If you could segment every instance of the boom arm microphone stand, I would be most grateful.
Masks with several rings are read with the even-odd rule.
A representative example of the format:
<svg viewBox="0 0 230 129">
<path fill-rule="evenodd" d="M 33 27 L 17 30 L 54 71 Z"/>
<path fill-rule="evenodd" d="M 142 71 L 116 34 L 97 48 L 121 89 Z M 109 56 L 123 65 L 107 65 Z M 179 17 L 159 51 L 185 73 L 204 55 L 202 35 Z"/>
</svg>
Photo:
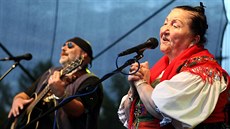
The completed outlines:
<svg viewBox="0 0 230 129">
<path fill-rule="evenodd" d="M 15 64 L 12 65 L 10 69 L 3 74 L 0 79 L 0 81 L 9 73 L 17 66 L 19 65 L 19 61 L 16 61 Z M 12 56 L 8 51 L 1 43 L 0 41 L 0 46 L 6 53 L 7 51 L 7 55 L 8 53 L 11 57 Z"/>
<path fill-rule="evenodd" d="M 28 76 L 31 80 L 35 81 L 35 78 L 23 67 L 20 63 L 19 64 L 20 60 L 15 60 L 15 64 L 13 64 L 11 68 L 0 78 L 0 81 L 12 70 L 17 66 L 19 65 L 19 66 Z M 1 42 L 0 43 L 0 47 L 10 56 L 8 57 L 13 57 L 13 55 L 3 46 Z"/>
<path fill-rule="evenodd" d="M 18 67 L 19 61 L 16 61 L 10 68 L 9 70 L 8 70 L 1 76 L 0 81 L 9 73 L 11 72 L 9 71 L 12 71 L 17 65 Z"/>
<path fill-rule="evenodd" d="M 97 85 L 101 83 L 105 80 L 117 73 L 121 72 L 123 69 L 132 64 L 136 62 L 138 62 L 138 60 L 140 60 L 143 56 L 142 51 L 140 54 L 138 51 L 138 56 L 137 54 L 134 58 L 130 59 L 124 63 L 121 67 L 119 67 L 115 70 L 114 71 L 103 76 L 100 80 L 96 82 L 93 86 L 95 86 L 95 88 L 86 94 L 83 95 L 87 95 L 92 93 L 97 90 Z M 75 95 L 72 97 L 67 98 L 64 102 L 63 100 L 62 103 L 58 103 L 60 104 L 52 108 L 40 116 L 34 119 L 29 123 L 21 128 L 19 129 L 25 129 L 35 122 L 39 120 L 49 114 L 62 107 L 69 102 L 75 98 L 81 96 L 79 95 Z"/>
</svg>

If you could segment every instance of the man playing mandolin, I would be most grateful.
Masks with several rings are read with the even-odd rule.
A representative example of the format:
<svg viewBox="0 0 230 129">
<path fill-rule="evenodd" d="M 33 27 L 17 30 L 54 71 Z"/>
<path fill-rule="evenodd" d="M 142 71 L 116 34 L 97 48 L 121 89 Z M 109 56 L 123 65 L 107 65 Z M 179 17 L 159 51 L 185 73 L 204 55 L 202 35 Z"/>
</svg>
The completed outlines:
<svg viewBox="0 0 230 129">
<path fill-rule="evenodd" d="M 21 92 L 14 97 L 11 109 L 9 113 L 8 118 L 14 118 L 13 122 L 10 125 L 12 129 L 24 128 L 35 129 L 77 129 L 97 129 L 97 123 L 100 109 L 102 102 L 103 96 L 103 92 L 102 85 L 99 81 L 99 78 L 93 74 L 89 72 L 88 65 L 92 63 L 93 55 L 92 49 L 89 42 L 85 40 L 78 37 L 74 37 L 74 38 L 67 40 L 62 47 L 61 57 L 59 61 L 62 67 L 56 68 L 51 68 L 46 72 L 35 82 L 33 86 L 29 87 L 26 91 Z M 50 113 L 37 121 L 30 123 L 33 119 L 37 118 L 50 109 L 55 106 L 62 103 L 75 95 L 76 97 L 66 104 L 54 112 Z"/>
</svg>

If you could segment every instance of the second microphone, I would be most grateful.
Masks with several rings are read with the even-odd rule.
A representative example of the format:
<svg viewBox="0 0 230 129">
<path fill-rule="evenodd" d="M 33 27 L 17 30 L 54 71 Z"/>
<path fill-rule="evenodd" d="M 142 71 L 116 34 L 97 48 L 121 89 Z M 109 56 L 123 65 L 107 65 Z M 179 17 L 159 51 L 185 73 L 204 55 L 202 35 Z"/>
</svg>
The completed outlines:
<svg viewBox="0 0 230 129">
<path fill-rule="evenodd" d="M 119 57 L 134 53 L 134 52 L 138 53 L 142 52 L 147 49 L 155 49 L 158 45 L 158 40 L 155 38 L 149 38 L 147 41 L 139 45 L 126 50 L 118 54 Z"/>
</svg>

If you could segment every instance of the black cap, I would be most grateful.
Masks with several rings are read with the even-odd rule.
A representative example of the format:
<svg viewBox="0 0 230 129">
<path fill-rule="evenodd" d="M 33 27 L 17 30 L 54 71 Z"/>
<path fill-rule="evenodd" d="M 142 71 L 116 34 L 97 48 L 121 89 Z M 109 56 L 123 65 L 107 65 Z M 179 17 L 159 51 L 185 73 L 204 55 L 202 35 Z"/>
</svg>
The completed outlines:
<svg viewBox="0 0 230 129">
<path fill-rule="evenodd" d="M 91 59 L 92 62 L 93 58 L 93 53 L 91 45 L 89 42 L 83 39 L 78 37 L 73 37 L 75 38 L 72 38 L 66 41 L 67 42 L 72 42 L 79 46 L 80 48 L 86 52 Z"/>
</svg>

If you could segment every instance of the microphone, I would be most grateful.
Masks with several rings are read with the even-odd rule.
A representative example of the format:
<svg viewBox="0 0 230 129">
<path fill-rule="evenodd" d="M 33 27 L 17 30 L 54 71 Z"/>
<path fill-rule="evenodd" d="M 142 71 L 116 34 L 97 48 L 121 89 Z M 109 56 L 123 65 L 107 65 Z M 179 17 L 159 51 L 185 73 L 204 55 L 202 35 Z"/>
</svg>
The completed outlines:
<svg viewBox="0 0 230 129">
<path fill-rule="evenodd" d="M 8 57 L 0 59 L 0 61 L 6 61 L 10 60 L 19 61 L 24 59 L 25 60 L 31 60 L 32 59 L 32 55 L 30 53 L 26 53 L 26 54 L 14 57 Z"/>
<path fill-rule="evenodd" d="M 119 54 L 118 53 L 118 57 L 124 56 L 132 53 L 137 52 L 139 55 L 139 53 L 144 51 L 146 49 L 155 49 L 158 45 L 158 40 L 154 38 L 149 38 L 147 41 L 139 45 L 132 48 L 128 49 L 124 51 Z"/>
</svg>

